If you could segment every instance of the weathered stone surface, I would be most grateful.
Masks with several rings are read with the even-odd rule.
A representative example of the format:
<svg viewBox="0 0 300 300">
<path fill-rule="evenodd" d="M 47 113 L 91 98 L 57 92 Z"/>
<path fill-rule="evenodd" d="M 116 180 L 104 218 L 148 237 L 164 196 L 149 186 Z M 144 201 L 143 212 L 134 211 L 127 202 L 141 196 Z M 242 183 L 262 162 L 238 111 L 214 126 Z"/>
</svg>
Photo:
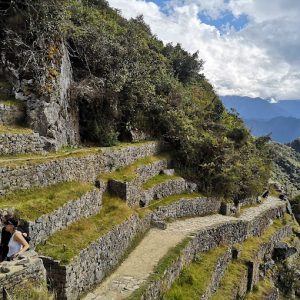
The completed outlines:
<svg viewBox="0 0 300 300">
<path fill-rule="evenodd" d="M 67 49 L 63 43 L 58 48 L 60 58 L 55 61 L 51 62 L 51 66 L 47 66 L 49 70 L 56 70 L 55 75 L 51 84 L 51 90 L 48 95 L 37 98 L 35 94 L 26 95 L 28 121 L 31 128 L 40 133 L 40 135 L 50 138 L 54 140 L 57 148 L 59 148 L 64 145 L 78 145 L 80 139 L 79 130 L 79 115 L 76 103 L 72 103 L 70 95 L 70 89 L 72 82 L 72 69 Z M 27 82 L 23 80 L 19 82 L 18 90 L 20 97 L 24 97 L 24 92 L 27 88 Z"/>
<path fill-rule="evenodd" d="M 2 268 L 6 268 L 10 271 L 5 273 L 0 273 L 0 291 L 4 287 L 8 292 L 13 294 L 13 291 L 16 286 L 21 287 L 29 281 L 37 283 L 42 282 L 46 282 L 46 271 L 43 265 L 42 261 L 37 255 L 37 254 L 30 250 L 23 255 L 24 259 L 8 262 L 2 262 L 1 265 Z"/>
<path fill-rule="evenodd" d="M 167 167 L 169 163 L 169 159 L 165 158 L 146 165 L 140 166 L 136 169 L 136 177 L 129 181 L 109 180 L 108 185 L 109 191 L 113 194 L 117 195 L 126 201 L 129 206 L 134 206 L 138 204 L 140 198 L 143 191 L 141 187 L 143 183 L 152 177 L 159 174 L 161 170 Z"/>
<path fill-rule="evenodd" d="M 173 219 L 184 217 L 203 216 L 218 213 L 220 209 L 220 201 L 215 198 L 196 197 L 198 198 L 187 199 L 183 199 L 176 202 L 172 204 L 165 206 L 161 206 L 153 212 L 154 217 L 162 220 L 166 219 L 175 218 Z"/>
<path fill-rule="evenodd" d="M 50 258 L 42 257 L 45 266 L 47 270 L 47 277 L 52 287 L 54 287 L 58 294 L 58 299 L 76 299 L 82 293 L 103 279 L 105 275 L 115 267 L 130 246 L 132 241 L 139 235 L 143 234 L 150 226 L 150 215 L 142 220 L 135 215 L 129 219 L 117 226 L 108 233 L 92 243 L 87 249 L 82 250 L 78 256 L 74 258 L 72 262 L 66 266 L 61 266 L 58 261 L 54 261 Z"/>
<path fill-rule="evenodd" d="M 22 107 L 14 105 L 8 105 L 4 103 L 0 103 L 0 124 L 10 125 L 17 124 L 23 121 L 25 117 L 24 107 Z"/>
<path fill-rule="evenodd" d="M 164 292 L 169 289 L 174 281 L 179 275 L 184 266 L 189 264 L 195 257 L 197 253 L 209 250 L 223 244 L 232 244 L 241 242 L 251 235 L 260 235 L 266 228 L 266 223 L 258 221 L 262 218 L 267 218 L 270 226 L 270 219 L 278 217 L 281 215 L 273 212 L 279 210 L 283 213 L 287 209 L 283 206 L 276 206 L 262 212 L 262 217 L 260 215 L 253 215 L 253 210 L 249 210 L 249 214 L 245 214 L 238 220 L 224 223 L 198 232 L 194 238 L 189 243 L 179 257 L 164 273 L 163 277 L 159 280 L 154 281 L 148 284 L 142 294 L 141 300 L 149 300 L 160 299 Z M 244 274 L 241 274 L 240 284 L 234 292 L 233 299 L 243 299 L 248 289 L 249 282 L 248 279 L 248 270 L 246 270 Z M 272 245 L 275 245 L 275 242 L 291 234 L 291 226 L 287 226 L 275 234 L 270 240 Z M 260 250 L 257 255 L 266 254 L 266 251 Z M 273 251 L 269 243 L 266 247 L 269 251 Z M 262 226 L 260 230 L 256 229 L 260 226 Z M 253 283 L 255 282 L 255 279 L 251 279 Z M 255 225 L 255 220 L 259 222 Z"/>
<path fill-rule="evenodd" d="M 146 156 L 155 155 L 161 152 L 162 146 L 159 142 L 150 142 L 140 145 L 133 145 L 120 148 L 103 148 L 102 153 L 93 155 L 89 154 L 79 157 L 70 157 L 62 159 L 54 159 L 44 162 L 33 163 L 29 165 L 24 164 L 12 167 L 8 166 L 0 166 L 0 195 L 16 189 L 25 189 L 33 187 L 40 187 L 52 185 L 64 181 L 72 181 L 95 182 L 97 176 L 101 173 L 108 172 L 129 164 L 138 159 Z"/>
<path fill-rule="evenodd" d="M 48 142 L 46 138 L 42 137 L 37 133 L 19 134 L 14 134 L 9 133 L 5 134 L 0 134 L 0 155 L 15 154 L 34 153 L 41 152 L 45 152 L 45 150 L 51 150 L 51 146 Z"/>
<path fill-rule="evenodd" d="M 214 269 L 211 277 L 209 281 L 209 285 L 206 288 L 205 292 L 201 295 L 199 299 L 203 300 L 207 300 L 211 298 L 212 294 L 215 293 L 218 288 L 222 278 L 232 258 L 232 252 L 230 248 L 228 250 L 217 259 L 217 262 Z"/>
<path fill-rule="evenodd" d="M 188 189 L 188 185 L 185 179 L 181 178 L 177 178 L 175 179 L 171 179 L 158 184 L 142 192 L 141 196 L 140 197 L 140 203 L 143 203 L 146 207 L 150 202 L 155 199 L 159 199 L 165 197 L 176 194 L 180 194 L 186 192 L 192 192 L 192 191 Z"/>
<path fill-rule="evenodd" d="M 38 220 L 28 222 L 27 224 L 29 231 L 29 235 L 31 238 L 30 244 L 34 246 L 46 240 L 53 233 L 66 227 L 72 223 L 84 217 L 87 217 L 96 213 L 101 209 L 102 203 L 102 190 L 94 189 L 76 200 L 71 201 L 67 203 L 58 209 L 46 215 L 44 215 L 37 219 Z"/>
</svg>

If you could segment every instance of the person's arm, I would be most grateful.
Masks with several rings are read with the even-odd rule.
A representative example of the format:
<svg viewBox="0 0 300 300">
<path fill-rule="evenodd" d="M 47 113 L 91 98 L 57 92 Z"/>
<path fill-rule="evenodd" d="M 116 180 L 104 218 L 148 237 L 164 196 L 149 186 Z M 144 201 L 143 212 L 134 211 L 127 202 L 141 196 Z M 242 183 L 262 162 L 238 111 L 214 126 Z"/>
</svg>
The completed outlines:
<svg viewBox="0 0 300 300">
<path fill-rule="evenodd" d="M 16 234 L 14 236 L 15 241 L 21 244 L 22 246 L 21 250 L 14 255 L 14 257 L 16 257 L 21 254 L 25 252 L 25 251 L 29 249 L 29 245 L 28 243 L 23 236 L 21 232 L 16 232 Z"/>
</svg>

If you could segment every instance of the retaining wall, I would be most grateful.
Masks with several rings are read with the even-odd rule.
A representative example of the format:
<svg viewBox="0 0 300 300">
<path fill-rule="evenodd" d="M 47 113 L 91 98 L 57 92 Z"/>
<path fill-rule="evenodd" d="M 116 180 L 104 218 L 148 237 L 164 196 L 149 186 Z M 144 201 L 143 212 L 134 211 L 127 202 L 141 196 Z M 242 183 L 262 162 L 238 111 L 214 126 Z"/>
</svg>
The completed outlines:
<svg viewBox="0 0 300 300">
<path fill-rule="evenodd" d="M 137 174 L 135 178 L 131 180 L 126 182 L 117 180 L 109 180 L 108 184 L 109 190 L 113 194 L 117 195 L 126 201 L 129 206 L 134 206 L 138 204 L 142 190 L 141 188 L 142 184 L 152 177 L 158 175 L 162 170 L 167 168 L 169 163 L 168 159 L 162 159 L 149 164 L 138 167 L 135 172 Z"/>
<path fill-rule="evenodd" d="M 25 116 L 24 107 L 20 107 L 15 105 L 7 105 L 4 103 L 0 103 L 0 124 L 10 125 L 18 123 L 22 121 L 24 121 L 23 120 Z"/>
<path fill-rule="evenodd" d="M 14 134 L 9 133 L 5 134 L 0 134 L 0 155 L 14 154 L 35 153 L 40 152 L 44 152 L 47 147 L 47 143 L 46 139 L 42 137 L 37 133 L 19 134 Z"/>
<path fill-rule="evenodd" d="M 102 153 L 93 155 L 89 154 L 85 156 L 64 158 L 58 159 L 53 159 L 49 161 L 35 163 L 31 162 L 14 166 L 0 166 L 0 195 L 12 190 L 29 188 L 38 186 L 40 187 L 52 185 L 64 181 L 73 181 L 94 182 L 99 173 L 112 171 L 123 166 L 127 165 L 140 158 L 151 155 L 155 155 L 161 152 L 163 146 L 158 142 L 149 142 L 144 144 L 126 146 L 118 148 L 103 148 Z"/>
<path fill-rule="evenodd" d="M 96 188 L 89 192 L 88 192 L 78 199 L 67 203 L 54 211 L 46 215 L 42 216 L 33 222 L 28 222 L 29 235 L 31 238 L 30 245 L 35 246 L 40 243 L 46 240 L 53 233 L 66 227 L 72 223 L 84 217 L 87 217 L 96 213 L 100 211 L 102 204 L 102 191 Z"/>
<path fill-rule="evenodd" d="M 0 287 L 1 293 L 3 287 L 11 294 L 13 294 L 15 288 L 25 286 L 27 282 L 36 283 L 42 283 L 46 282 L 46 272 L 42 260 L 30 251 L 24 254 L 25 258 L 24 259 L 10 262 L 1 262 L 1 270 L 5 269 L 6 273 L 0 272 Z"/>
</svg>

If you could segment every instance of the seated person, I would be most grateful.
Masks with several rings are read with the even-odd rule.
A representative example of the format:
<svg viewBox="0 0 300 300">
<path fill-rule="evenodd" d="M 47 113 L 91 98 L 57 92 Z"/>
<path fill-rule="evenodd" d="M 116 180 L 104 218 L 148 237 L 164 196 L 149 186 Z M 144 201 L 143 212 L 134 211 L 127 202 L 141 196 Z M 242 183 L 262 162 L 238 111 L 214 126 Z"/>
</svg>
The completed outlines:
<svg viewBox="0 0 300 300">
<path fill-rule="evenodd" d="M 13 260 L 23 253 L 28 249 L 29 249 L 29 245 L 27 241 L 25 239 L 21 231 L 17 230 L 18 222 L 16 219 L 10 218 L 8 220 L 4 222 L 5 226 L 5 231 L 9 233 L 11 235 L 8 244 L 8 250 L 6 259 L 9 260 Z M 8 242 L 7 241 L 7 237 L 9 236 L 5 234 L 4 237 L 4 242 Z M 5 243 L 3 244 L 3 236 L 1 239 L 1 245 L 5 246 Z M 7 248 L 3 250 L 7 251 Z M 2 257 L 3 259 L 3 254 Z"/>
</svg>

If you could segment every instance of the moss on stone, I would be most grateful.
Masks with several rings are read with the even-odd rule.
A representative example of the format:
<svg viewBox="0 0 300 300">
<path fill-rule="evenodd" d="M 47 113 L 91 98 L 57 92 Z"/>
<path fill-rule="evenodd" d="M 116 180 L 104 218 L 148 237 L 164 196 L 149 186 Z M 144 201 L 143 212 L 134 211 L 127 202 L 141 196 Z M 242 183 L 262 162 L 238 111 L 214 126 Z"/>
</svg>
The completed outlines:
<svg viewBox="0 0 300 300">
<path fill-rule="evenodd" d="M 19 108 L 25 108 L 25 103 L 23 101 L 15 99 L 14 97 L 0 96 L 0 105 L 2 104 L 8 106 L 15 106 Z"/>
<path fill-rule="evenodd" d="M 153 211 L 159 207 L 166 206 L 180 201 L 181 200 L 193 200 L 202 196 L 204 196 L 202 194 L 198 193 L 184 193 L 180 194 L 177 194 L 162 198 L 155 200 L 152 201 L 147 208 Z"/>
<path fill-rule="evenodd" d="M 254 258 L 257 253 L 262 245 L 270 240 L 271 236 L 274 234 L 281 228 L 287 224 L 292 221 L 291 216 L 285 214 L 284 218 L 274 220 L 273 224 L 259 237 L 252 237 L 248 239 L 244 242 L 240 244 L 237 244 L 234 246 L 241 250 L 241 254 L 238 260 L 232 261 L 229 265 L 220 284 L 218 291 L 213 295 L 212 300 L 232 299 L 233 292 L 240 284 L 240 280 L 247 271 L 246 262 Z"/>
<path fill-rule="evenodd" d="M 78 199 L 83 195 L 94 188 L 92 184 L 77 182 L 65 182 L 47 187 L 30 189 L 28 190 L 21 190 L 14 192 L 12 192 L 4 196 L 0 197 L 0 209 L 13 208 L 17 209 L 18 217 L 23 219 L 28 220 L 34 221 L 41 216 L 51 212 L 57 209 L 62 206 L 66 203 Z"/>
<path fill-rule="evenodd" d="M 267 298 L 274 287 L 274 285 L 271 281 L 271 280 L 267 278 L 267 279 L 261 281 L 255 286 L 254 287 L 252 292 L 247 294 L 245 298 L 245 300 L 256 300 L 267 299 Z"/>
<path fill-rule="evenodd" d="M 199 253 L 196 260 L 182 270 L 179 277 L 173 284 L 170 290 L 164 295 L 163 300 L 190 300 L 199 299 L 199 295 L 202 295 L 206 290 L 208 286 L 219 259 L 229 249 L 225 246 L 222 246 L 209 251 L 204 253 Z"/>
<path fill-rule="evenodd" d="M 6 125 L 0 124 L 0 134 L 31 134 L 33 133 L 32 129 L 20 126 L 14 125 Z"/>
<path fill-rule="evenodd" d="M 136 147 L 144 145 L 151 142 L 142 142 L 138 143 L 126 143 L 111 147 L 107 148 L 99 147 L 72 148 L 63 148 L 58 151 L 39 154 L 34 154 L 30 153 L 26 154 L 6 155 L 0 156 L 0 167 L 16 167 L 24 165 L 31 165 L 49 162 L 49 161 L 54 160 L 60 159 L 82 157 L 92 155 L 98 155 L 108 150 L 106 149 L 113 150 L 117 150 L 123 148 L 134 146 Z"/>
<path fill-rule="evenodd" d="M 152 188 L 152 187 L 161 183 L 163 183 L 167 181 L 181 178 L 181 177 L 174 175 L 173 176 L 162 174 L 160 174 L 153 177 L 147 181 L 143 184 L 143 189 L 146 190 Z"/>
<path fill-rule="evenodd" d="M 163 159 L 169 159 L 169 156 L 166 154 L 160 154 L 162 155 L 150 156 L 144 157 L 125 167 L 117 169 L 117 170 L 111 173 L 100 174 L 97 178 L 106 181 L 110 179 L 125 182 L 129 182 L 137 177 L 137 175 L 136 170 L 140 167 L 159 161 Z"/>
<path fill-rule="evenodd" d="M 100 213 L 87 218 L 84 218 L 62 230 L 59 231 L 50 236 L 46 242 L 39 244 L 36 248 L 39 254 L 52 257 L 57 260 L 60 260 L 62 264 L 67 264 L 71 262 L 73 258 L 79 255 L 80 251 L 88 247 L 91 243 L 99 238 L 133 215 L 134 211 L 128 207 L 122 199 L 116 197 L 112 197 L 105 192 L 102 202 L 103 206 Z"/>
</svg>

